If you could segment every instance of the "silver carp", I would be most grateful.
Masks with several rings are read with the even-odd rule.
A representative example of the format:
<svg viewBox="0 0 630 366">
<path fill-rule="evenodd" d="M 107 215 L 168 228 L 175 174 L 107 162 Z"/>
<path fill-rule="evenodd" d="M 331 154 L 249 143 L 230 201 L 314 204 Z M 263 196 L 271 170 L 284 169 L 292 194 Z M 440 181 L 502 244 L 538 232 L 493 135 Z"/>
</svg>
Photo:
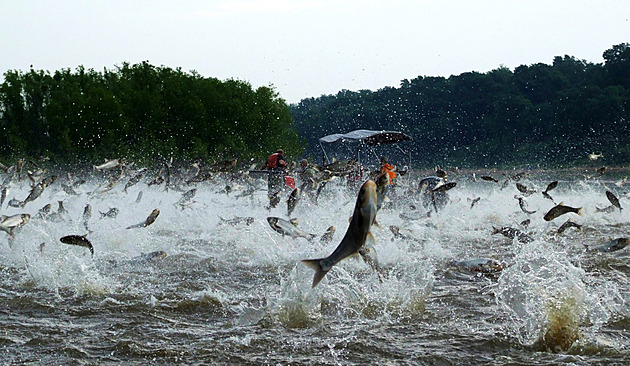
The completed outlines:
<svg viewBox="0 0 630 366">
<path fill-rule="evenodd" d="M 92 257 L 94 254 L 94 249 L 92 243 L 86 238 L 87 234 L 82 236 L 78 235 L 71 235 L 65 236 L 61 238 L 60 239 L 61 242 L 66 244 L 79 246 L 87 248 L 90 250 Z"/>
<path fill-rule="evenodd" d="M 376 183 L 371 180 L 367 180 L 361 187 L 358 195 L 351 221 L 344 237 L 333 253 L 327 257 L 318 259 L 302 260 L 303 263 L 315 270 L 312 286 L 314 288 L 323 278 L 330 269 L 336 264 L 347 257 L 357 253 L 365 244 L 368 236 L 372 236 L 370 229 L 376 217 L 377 209 L 377 202 Z"/>
<path fill-rule="evenodd" d="M 630 238 L 617 238 L 602 244 L 595 244 L 589 245 L 585 244 L 586 249 L 589 251 L 610 252 L 617 251 L 623 249 L 630 244 Z"/>
<path fill-rule="evenodd" d="M 322 236 L 321 235 L 320 242 L 325 243 L 329 243 L 333 238 L 336 230 L 335 226 L 330 226 Z"/>
<path fill-rule="evenodd" d="M 289 221 L 276 217 L 267 217 L 267 220 L 271 228 L 275 231 L 279 233 L 283 236 L 289 236 L 293 238 L 302 237 L 311 240 L 317 236 L 314 234 L 306 233 L 297 227 L 297 219 L 293 219 Z"/>
<path fill-rule="evenodd" d="M 111 170 L 117 168 L 121 166 L 121 163 L 119 159 L 114 159 L 107 161 L 107 158 L 105 163 L 97 166 L 95 164 L 93 167 L 94 170 L 98 170 L 100 171 Z"/>
<path fill-rule="evenodd" d="M 619 200 L 615 195 L 615 194 L 610 191 L 606 191 L 606 195 L 608 199 L 613 206 L 618 208 L 621 212 L 622 208 L 620 205 Z"/>
<path fill-rule="evenodd" d="M 128 227 L 125 229 L 138 228 L 146 227 L 148 226 L 155 222 L 156 218 L 158 217 L 160 213 L 160 209 L 154 209 L 150 214 L 145 220 L 145 221 L 139 223 Z"/>
<path fill-rule="evenodd" d="M 301 191 L 300 188 L 296 187 L 291 193 L 288 198 L 287 201 L 288 216 L 290 217 L 300 199 L 301 195 Z"/>
<path fill-rule="evenodd" d="M 581 212 L 582 208 L 575 208 L 567 206 L 564 206 L 561 201 L 561 203 L 555 206 L 551 209 L 545 214 L 544 219 L 546 221 L 550 221 L 564 214 L 569 213 L 575 213 L 581 216 L 582 216 Z"/>
</svg>

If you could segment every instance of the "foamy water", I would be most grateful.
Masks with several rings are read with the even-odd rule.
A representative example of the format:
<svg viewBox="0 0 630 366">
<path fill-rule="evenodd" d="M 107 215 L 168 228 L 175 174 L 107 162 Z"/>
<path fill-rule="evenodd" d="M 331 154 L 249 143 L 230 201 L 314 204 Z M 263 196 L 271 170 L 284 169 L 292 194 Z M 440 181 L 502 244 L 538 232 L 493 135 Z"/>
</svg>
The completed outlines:
<svg viewBox="0 0 630 366">
<path fill-rule="evenodd" d="M 288 219 L 285 200 L 269 211 L 263 180 L 254 194 L 237 199 L 242 185 L 235 184 L 230 195 L 222 192 L 226 181 L 181 187 L 185 190 L 197 187 L 193 205 L 185 209 L 176 204 L 183 193 L 141 183 L 122 193 L 123 182 L 105 194 L 86 194 L 98 187 L 95 180 L 76 188 L 79 196 L 70 196 L 55 182 L 40 198 L 21 209 L 3 205 L 0 214 L 31 213 L 32 219 L 18 232 L 11 246 L 5 233 L 0 231 L 2 329 L 0 336 L 6 363 L 25 364 L 148 364 L 222 363 L 227 364 L 505 364 L 624 364 L 630 360 L 628 329 L 630 323 L 629 248 L 610 253 L 586 252 L 583 246 L 630 235 L 629 212 L 597 213 L 595 207 L 608 207 L 605 191 L 609 189 L 621 197 L 621 207 L 630 206 L 626 187 L 596 178 L 563 180 L 551 194 L 556 202 L 583 209 L 583 216 L 568 213 L 548 223 L 541 218 L 555 204 L 538 193 L 525 198 L 532 216 L 522 212 L 514 196 L 519 194 L 513 182 L 502 190 L 500 184 L 484 181 L 474 182 L 464 175 L 450 178 L 459 184 L 449 192 L 451 202 L 437 214 L 420 218 L 426 210 L 401 187 L 376 217 L 380 227 L 372 227 L 383 281 L 364 261 L 349 258 L 336 265 L 315 289 L 310 288 L 314 272 L 299 260 L 326 257 L 337 247 L 347 228 L 358 192 L 331 183 L 315 203 L 304 196 L 293 213 L 303 231 L 318 235 L 315 240 L 285 237 L 272 230 L 265 219 L 270 216 Z M 506 266 L 500 273 L 485 275 L 454 266 L 451 261 L 488 257 Z M 96 250 L 93 259 L 86 248 L 61 244 L 59 237 L 86 233 L 81 213 L 88 202 L 92 207 L 88 238 Z M 492 232 L 494 227 L 516 227 L 534 239 L 525 244 Z M 38 209 L 51 202 L 55 212 L 61 199 L 69 213 L 60 219 L 36 217 Z M 30 188 L 26 182 L 10 184 L 8 198 L 25 199 Z M 155 223 L 146 228 L 124 229 L 143 220 L 157 207 L 161 212 Z M 541 192 L 551 180 L 530 176 L 520 182 Z M 140 261 L 135 257 L 161 249 L 169 255 L 162 260 Z M 572 228 L 557 236 L 556 229 L 569 218 L 583 226 L 581 231 Z M 324 244 L 318 239 L 331 224 L 337 228 L 332 242 Z M 254 222 L 231 225 L 223 221 L 239 217 L 254 217 Z M 401 228 L 404 238 L 396 238 L 389 229 L 392 224 Z M 100 217 L 110 208 L 119 208 L 116 218 Z M 528 218 L 532 221 L 527 229 L 518 224 Z M 140 203 L 135 203 L 139 191 L 144 192 Z M 481 197 L 472 210 L 470 200 Z M 413 212 L 409 204 L 415 204 L 421 213 Z M 400 213 L 407 215 L 418 220 L 401 219 Z"/>
</svg>

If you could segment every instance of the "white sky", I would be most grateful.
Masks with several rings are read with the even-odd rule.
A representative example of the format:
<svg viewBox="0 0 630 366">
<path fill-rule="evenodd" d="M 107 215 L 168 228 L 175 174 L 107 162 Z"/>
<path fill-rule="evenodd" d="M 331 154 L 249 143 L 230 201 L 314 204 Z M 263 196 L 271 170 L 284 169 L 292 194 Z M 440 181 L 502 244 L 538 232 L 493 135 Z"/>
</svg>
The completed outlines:
<svg viewBox="0 0 630 366">
<path fill-rule="evenodd" d="M 613 45 L 630 41 L 630 0 L 529 0 L 525 1 L 499 0 L 413 0 L 300 0 L 172 1 L 158 0 L 58 1 L 0 0 L 0 74 L 12 69 L 27 71 L 30 67 L 52 71 L 82 65 L 96 70 L 111 69 L 125 61 L 133 64 L 146 60 L 157 66 L 180 67 L 185 71 L 195 70 L 205 77 L 230 78 L 248 81 L 255 87 L 271 85 L 291 104 L 304 98 L 336 93 L 341 90 L 378 89 L 387 86 L 399 86 L 401 80 L 424 76 L 448 76 L 470 71 L 486 72 L 502 65 L 510 68 L 540 62 L 551 64 L 554 56 L 569 55 L 595 63 L 603 62 L 602 53 Z"/>
</svg>

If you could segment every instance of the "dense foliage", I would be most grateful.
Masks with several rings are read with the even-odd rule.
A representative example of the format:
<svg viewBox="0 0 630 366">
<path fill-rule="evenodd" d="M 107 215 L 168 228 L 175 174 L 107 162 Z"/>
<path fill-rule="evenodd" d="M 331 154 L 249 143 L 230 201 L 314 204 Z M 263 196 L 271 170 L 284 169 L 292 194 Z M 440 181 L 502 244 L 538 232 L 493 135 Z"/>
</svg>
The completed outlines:
<svg viewBox="0 0 630 366">
<path fill-rule="evenodd" d="M 606 164 L 630 164 L 630 44 L 624 43 L 613 47 L 603 53 L 605 64 L 595 64 L 568 56 L 554 58 L 552 66 L 541 63 L 518 67 L 513 71 L 503 67 L 485 73 L 471 72 L 449 77 L 418 77 L 412 80 L 403 80 L 399 88 L 387 87 L 374 92 L 366 90 L 355 92 L 343 90 L 337 94 L 302 100 L 299 104 L 290 106 L 297 132 L 308 141 L 307 154 L 319 156 L 318 138 L 333 133 L 344 133 L 356 129 L 399 130 L 412 135 L 414 142 L 405 146 L 411 149 L 413 162 L 419 166 L 432 166 L 437 164 L 482 167 L 530 164 L 534 166 L 556 167 L 584 164 L 588 153 L 604 153 Z"/>
<path fill-rule="evenodd" d="M 51 73 L 32 69 L 28 72 L 7 71 L 0 87 L 0 132 L 3 137 L 0 147 L 0 156 L 5 162 L 23 157 L 49 157 L 58 162 L 67 163 L 94 163 L 105 158 L 121 157 L 139 160 L 161 160 L 165 158 L 217 160 L 225 158 L 263 158 L 281 146 L 290 155 L 297 155 L 304 149 L 292 127 L 292 119 L 287 105 L 271 87 L 261 87 L 255 90 L 246 82 L 234 80 L 223 81 L 164 67 L 156 67 L 144 62 L 136 65 L 124 64 L 116 69 L 98 72 L 80 67 L 74 71 L 65 69 Z"/>
</svg>

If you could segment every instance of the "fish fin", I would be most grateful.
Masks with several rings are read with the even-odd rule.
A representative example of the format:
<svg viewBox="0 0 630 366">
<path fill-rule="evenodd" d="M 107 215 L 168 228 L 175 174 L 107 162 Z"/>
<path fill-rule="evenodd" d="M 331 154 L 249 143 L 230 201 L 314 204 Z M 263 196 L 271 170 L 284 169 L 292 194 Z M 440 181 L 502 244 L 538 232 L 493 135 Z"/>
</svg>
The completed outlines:
<svg viewBox="0 0 630 366">
<path fill-rule="evenodd" d="M 367 233 L 365 245 L 367 247 L 371 247 L 375 245 L 376 243 L 375 237 L 373 235 L 371 231 L 370 231 Z"/>
<path fill-rule="evenodd" d="M 298 226 L 299 220 L 298 222 L 298 218 L 294 218 L 289 220 L 291 224 L 295 225 L 293 226 Z"/>
<path fill-rule="evenodd" d="M 315 259 L 313 260 L 302 260 L 301 262 L 308 266 L 309 267 L 315 270 L 314 278 L 313 279 L 312 288 L 315 288 L 320 281 L 321 281 L 328 271 L 329 270 L 323 270 L 320 264 L 321 259 Z"/>
</svg>

